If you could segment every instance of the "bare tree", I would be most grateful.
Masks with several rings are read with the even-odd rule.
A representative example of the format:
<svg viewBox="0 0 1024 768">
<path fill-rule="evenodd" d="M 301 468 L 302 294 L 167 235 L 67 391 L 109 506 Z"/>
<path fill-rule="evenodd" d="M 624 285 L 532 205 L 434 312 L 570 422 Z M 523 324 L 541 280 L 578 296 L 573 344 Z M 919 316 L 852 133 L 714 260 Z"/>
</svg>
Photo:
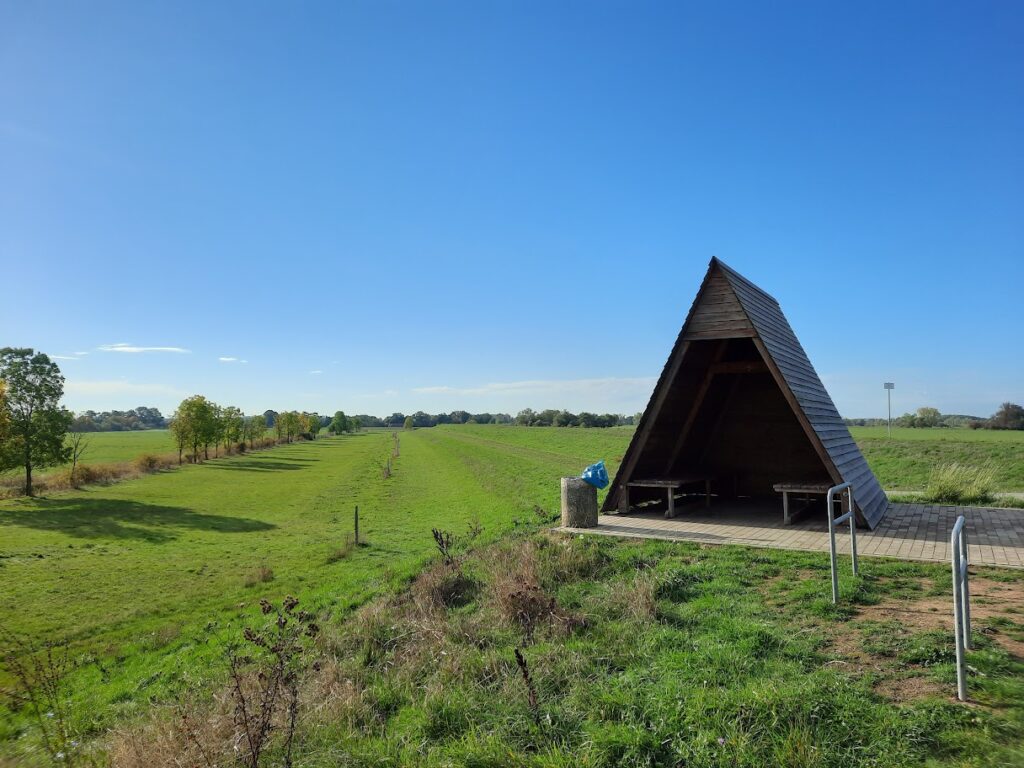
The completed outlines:
<svg viewBox="0 0 1024 768">
<path fill-rule="evenodd" d="M 70 472 L 70 483 L 72 487 L 78 488 L 76 472 L 82 456 L 88 448 L 91 441 L 87 438 L 86 433 L 78 431 L 73 431 L 68 433 L 67 438 L 67 447 L 70 452 L 71 469 Z"/>
</svg>

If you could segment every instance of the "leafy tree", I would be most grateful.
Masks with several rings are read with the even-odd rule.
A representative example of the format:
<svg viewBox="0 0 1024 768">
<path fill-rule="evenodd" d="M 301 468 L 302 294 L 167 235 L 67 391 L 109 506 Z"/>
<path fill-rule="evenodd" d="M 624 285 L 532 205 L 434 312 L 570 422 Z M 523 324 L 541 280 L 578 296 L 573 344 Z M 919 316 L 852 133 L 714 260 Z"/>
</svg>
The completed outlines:
<svg viewBox="0 0 1024 768">
<path fill-rule="evenodd" d="M 552 425 L 557 427 L 576 426 L 578 423 L 578 418 L 573 414 L 565 410 L 561 410 L 555 414 L 552 420 Z"/>
<path fill-rule="evenodd" d="M 517 425 L 526 426 L 532 425 L 536 417 L 535 412 L 529 408 L 525 408 L 516 415 L 514 423 Z"/>
<path fill-rule="evenodd" d="M 358 420 L 361 427 L 382 427 L 386 426 L 385 420 L 375 416 L 364 414 L 353 417 L 354 420 Z"/>
<path fill-rule="evenodd" d="M 351 431 L 352 427 L 351 421 L 349 419 L 344 413 L 343 411 L 337 411 L 332 419 L 330 423 L 329 430 L 334 434 L 341 434 Z"/>
<path fill-rule="evenodd" d="M 5 453 L 6 448 L 10 439 L 10 414 L 8 408 L 6 393 L 6 383 L 0 378 L 0 463 Z"/>
<path fill-rule="evenodd" d="M 315 440 L 321 426 L 321 421 L 318 414 L 303 413 L 299 415 L 299 428 L 300 432 L 309 436 L 310 438 Z"/>
<path fill-rule="evenodd" d="M 274 428 L 278 417 L 278 413 L 272 410 L 268 410 L 264 412 L 265 426 L 269 428 Z"/>
<path fill-rule="evenodd" d="M 204 438 L 204 458 L 208 460 L 208 449 L 210 444 L 215 445 L 215 457 L 218 455 L 217 450 L 222 439 L 223 431 L 224 427 L 221 415 L 222 411 L 222 407 L 214 403 L 210 402 L 211 409 L 206 415 L 206 421 L 203 422 L 204 430 L 203 434 Z"/>
<path fill-rule="evenodd" d="M 414 421 L 412 415 L 405 418 L 403 425 L 403 429 L 408 430 L 412 430 L 414 427 Z"/>
<path fill-rule="evenodd" d="M 258 440 L 263 437 L 267 429 L 266 424 L 265 417 L 261 415 L 255 415 L 253 416 L 243 417 L 243 439 L 249 447 L 255 447 Z"/>
<path fill-rule="evenodd" d="M 80 432 L 119 431 L 129 431 L 151 429 L 161 429 L 168 426 L 167 422 L 158 409 L 141 406 L 128 411 L 112 411 L 99 413 L 89 410 L 76 415 L 72 426 L 73 430 Z"/>
<path fill-rule="evenodd" d="M 412 416 L 414 427 L 431 427 L 436 424 L 436 420 L 430 415 L 422 411 L 417 411 Z"/>
<path fill-rule="evenodd" d="M 191 444 L 191 425 L 187 418 L 182 412 L 181 406 L 179 408 L 172 416 L 169 422 L 169 427 L 174 438 L 178 452 L 179 466 L 182 462 L 183 450 Z"/>
<path fill-rule="evenodd" d="M 1020 430 L 1024 429 L 1024 407 L 1014 403 L 1008 402 L 1004 402 L 993 416 L 989 420 L 990 427 L 994 429 L 1007 430 Z"/>
<path fill-rule="evenodd" d="M 196 463 L 199 459 L 199 449 L 201 445 L 204 449 L 204 457 L 208 459 L 208 446 L 217 441 L 221 428 L 219 422 L 218 407 L 201 395 L 195 395 L 184 400 L 179 406 L 173 420 L 175 433 L 185 436 L 186 444 L 192 448 L 191 458 Z"/>
<path fill-rule="evenodd" d="M 233 445 L 239 442 L 243 439 L 243 432 L 245 424 L 245 419 L 240 409 L 233 406 L 229 406 L 222 409 L 220 414 L 221 426 L 221 435 L 226 451 Z"/>
<path fill-rule="evenodd" d="M 917 410 L 916 417 L 917 426 L 927 428 L 937 427 L 942 414 L 938 409 L 930 407 L 922 407 Z"/>
<path fill-rule="evenodd" d="M 64 444 L 64 436 L 71 424 L 74 415 L 59 405 L 63 392 L 64 379 L 59 368 L 46 354 L 27 348 L 0 348 L 0 377 L 5 383 L 10 436 L 5 442 L 0 460 L 0 468 L 25 467 L 25 491 L 28 496 L 33 496 L 32 473 L 34 468 L 58 465 L 66 461 L 70 452 Z"/>
<path fill-rule="evenodd" d="M 279 414 L 277 421 L 288 443 L 293 442 L 295 436 L 299 434 L 300 428 L 300 423 L 299 414 L 293 410 Z"/>
<path fill-rule="evenodd" d="M 462 410 L 454 411 L 449 414 L 450 423 L 455 424 L 464 424 L 469 422 L 472 417 L 472 415 L 466 411 Z"/>
</svg>

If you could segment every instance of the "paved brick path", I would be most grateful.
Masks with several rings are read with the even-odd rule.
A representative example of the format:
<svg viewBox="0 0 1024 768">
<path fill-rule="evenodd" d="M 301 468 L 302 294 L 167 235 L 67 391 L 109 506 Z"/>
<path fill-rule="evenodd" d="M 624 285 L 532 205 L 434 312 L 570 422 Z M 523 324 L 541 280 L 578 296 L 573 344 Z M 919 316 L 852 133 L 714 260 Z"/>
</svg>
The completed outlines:
<svg viewBox="0 0 1024 768">
<path fill-rule="evenodd" d="M 958 515 L 966 515 L 971 563 L 1024 568 L 1024 510 L 909 504 L 892 504 L 881 524 L 873 531 L 857 529 L 858 553 L 867 556 L 883 556 L 903 559 L 950 562 L 950 531 Z M 750 546 L 828 552 L 829 544 L 824 512 L 810 514 L 794 525 L 782 525 L 781 505 L 733 505 L 720 501 L 710 510 L 683 508 L 675 519 L 665 519 L 662 512 L 638 512 L 627 515 L 600 515 L 598 528 L 560 530 L 618 536 L 693 541 L 714 544 L 734 544 Z M 843 524 L 837 534 L 837 551 L 849 553 L 849 528 Z"/>
</svg>

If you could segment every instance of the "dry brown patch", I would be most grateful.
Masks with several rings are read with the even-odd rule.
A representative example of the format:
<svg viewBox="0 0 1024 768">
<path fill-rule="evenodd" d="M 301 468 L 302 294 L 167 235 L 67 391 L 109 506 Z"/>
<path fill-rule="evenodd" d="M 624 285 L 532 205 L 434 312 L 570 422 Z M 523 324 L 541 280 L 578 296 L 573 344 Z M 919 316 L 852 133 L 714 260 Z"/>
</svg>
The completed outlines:
<svg viewBox="0 0 1024 768">
<path fill-rule="evenodd" d="M 517 627 L 521 630 L 527 643 L 532 642 L 536 631 L 542 626 L 553 626 L 563 631 L 569 631 L 585 624 L 585 620 L 561 608 L 554 597 L 543 589 L 536 547 L 531 541 L 522 546 L 497 552 L 491 560 L 490 601 L 507 624 Z"/>
<path fill-rule="evenodd" d="M 876 605 L 859 606 L 857 618 L 878 621 L 897 621 L 902 626 L 918 631 L 939 630 L 953 631 L 952 598 L 951 594 L 947 597 L 926 597 L 908 600 L 885 600 Z M 977 630 L 984 624 L 985 620 L 1014 614 L 1016 608 L 1024 603 L 1024 582 L 998 582 L 975 576 L 970 581 L 972 626 Z M 986 626 L 985 631 L 1008 652 L 1017 657 L 1024 658 L 1024 642 L 1015 640 L 996 628 Z"/>
<path fill-rule="evenodd" d="M 859 677 L 867 673 L 875 674 L 878 678 L 873 687 L 876 693 L 894 702 L 909 701 L 926 696 L 939 695 L 946 693 L 938 684 L 925 677 L 906 674 L 907 666 L 901 663 L 896 658 L 875 656 L 863 650 L 861 633 L 848 628 L 829 636 L 830 646 L 838 657 L 826 663 L 827 666 L 835 666 L 852 676 Z"/>
<path fill-rule="evenodd" d="M 875 692 L 895 702 L 905 702 L 929 696 L 950 696 L 950 692 L 935 681 L 923 676 L 915 675 L 911 676 L 897 676 L 882 678 L 874 687 Z"/>
</svg>

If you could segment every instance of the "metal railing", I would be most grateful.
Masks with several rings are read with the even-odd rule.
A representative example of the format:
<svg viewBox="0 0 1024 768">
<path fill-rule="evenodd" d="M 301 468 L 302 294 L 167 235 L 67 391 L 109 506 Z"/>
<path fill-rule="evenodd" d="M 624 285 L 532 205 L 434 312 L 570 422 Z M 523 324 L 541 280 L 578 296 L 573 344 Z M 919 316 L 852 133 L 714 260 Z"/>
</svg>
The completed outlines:
<svg viewBox="0 0 1024 768">
<path fill-rule="evenodd" d="M 954 629 L 955 633 L 958 699 L 964 702 L 967 698 L 965 650 L 971 650 L 970 607 L 968 577 L 968 539 L 965 527 L 966 519 L 962 514 L 957 519 L 953 527 L 951 537 L 951 556 L 954 602 Z"/>
<path fill-rule="evenodd" d="M 850 528 L 850 534 L 852 565 L 853 574 L 857 574 L 858 570 L 856 532 L 856 522 L 854 508 L 854 495 L 852 483 L 847 482 L 831 487 L 827 493 L 827 512 L 830 543 L 831 576 L 832 582 L 832 599 L 834 604 L 838 604 L 839 596 L 839 586 L 837 564 L 836 541 L 836 526 L 848 521 Z M 844 495 L 847 500 L 847 511 L 838 517 L 834 517 L 834 505 L 836 492 L 840 494 L 839 500 L 842 509 L 842 499 Z"/>
</svg>

